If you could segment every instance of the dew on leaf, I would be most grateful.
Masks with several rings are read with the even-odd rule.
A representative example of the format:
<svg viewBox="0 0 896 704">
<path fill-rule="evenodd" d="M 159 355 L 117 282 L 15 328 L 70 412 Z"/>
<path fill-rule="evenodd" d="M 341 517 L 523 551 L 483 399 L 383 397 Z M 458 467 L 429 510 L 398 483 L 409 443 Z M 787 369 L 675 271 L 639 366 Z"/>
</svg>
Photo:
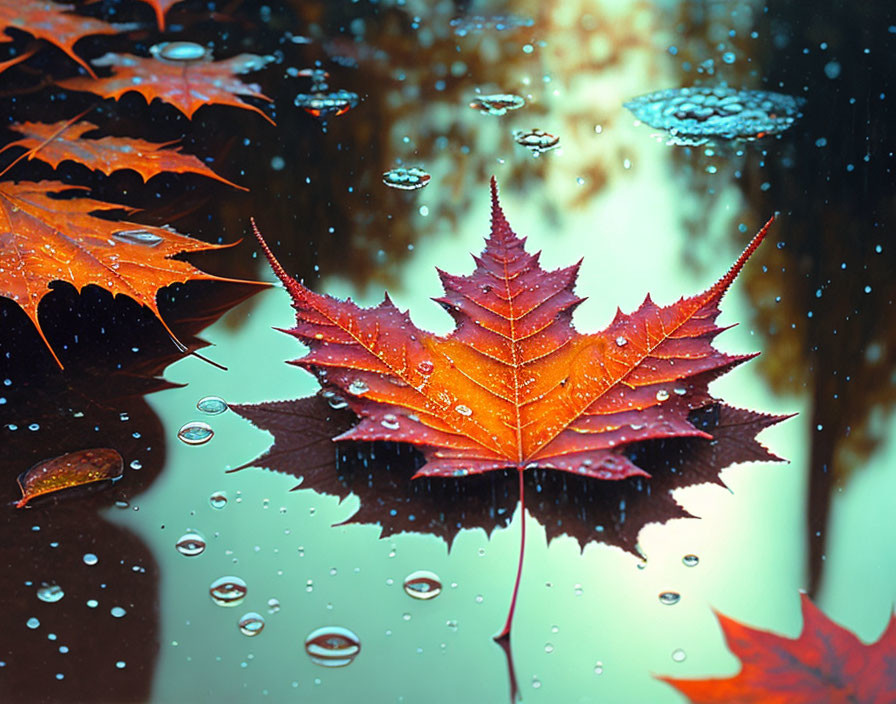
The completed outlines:
<svg viewBox="0 0 896 704">
<path fill-rule="evenodd" d="M 61 490 L 98 482 L 114 482 L 123 475 L 123 459 L 116 450 L 108 448 L 94 448 L 70 453 L 39 462 L 18 476 L 18 483 L 23 497 L 15 504 L 16 508 L 23 508 L 30 501 L 36 497 Z"/>
<path fill-rule="evenodd" d="M 199 421 L 192 421 L 182 426 L 177 435 L 180 440 L 186 444 L 191 445 L 199 445 L 204 444 L 210 440 L 214 435 L 214 431 L 207 423 Z"/>
<path fill-rule="evenodd" d="M 123 230 L 112 233 L 114 238 L 126 243 L 140 245 L 146 247 L 154 247 L 160 244 L 164 240 L 161 236 L 143 229 L 132 229 L 128 230 Z"/>
<path fill-rule="evenodd" d="M 403 586 L 406 593 L 413 598 L 421 600 L 429 600 L 438 596 L 442 590 L 442 584 L 438 576 L 434 572 L 423 570 L 419 570 L 410 574 L 405 578 Z"/>
<path fill-rule="evenodd" d="M 625 346 L 628 342 L 628 341 L 625 337 L 621 336 L 617 336 L 615 340 L 616 345 L 620 347 L 621 347 Z"/>
<path fill-rule="evenodd" d="M 388 430 L 397 430 L 401 427 L 398 418 L 393 414 L 385 414 L 381 420 L 380 423 L 382 427 Z"/>
<path fill-rule="evenodd" d="M 473 412 L 468 406 L 464 405 L 458 405 L 454 408 L 456 412 L 461 415 L 467 417 L 471 416 Z"/>
<path fill-rule="evenodd" d="M 199 44 L 188 41 L 173 41 L 159 43 L 150 47 L 149 51 L 152 56 L 167 63 L 184 64 L 189 64 L 207 60 L 211 58 L 211 53 L 207 48 Z"/>
<path fill-rule="evenodd" d="M 367 383 L 360 379 L 356 379 L 349 384 L 347 391 L 353 395 L 362 395 L 368 391 L 369 391 L 369 387 Z"/>
<path fill-rule="evenodd" d="M 665 389 L 661 389 L 657 391 L 655 396 L 657 401 L 662 402 L 668 400 L 669 396 L 669 392 Z"/>
<path fill-rule="evenodd" d="M 340 667 L 348 665 L 357 657 L 361 648 L 360 640 L 355 633 L 346 628 L 335 626 L 329 626 L 314 630 L 305 638 L 305 650 L 312 662 L 325 667 Z"/>
<path fill-rule="evenodd" d="M 247 586 L 245 581 L 238 577 L 230 576 L 225 576 L 213 581 L 209 588 L 209 593 L 214 603 L 223 607 L 232 607 L 238 605 L 245 599 L 247 592 Z"/>
</svg>

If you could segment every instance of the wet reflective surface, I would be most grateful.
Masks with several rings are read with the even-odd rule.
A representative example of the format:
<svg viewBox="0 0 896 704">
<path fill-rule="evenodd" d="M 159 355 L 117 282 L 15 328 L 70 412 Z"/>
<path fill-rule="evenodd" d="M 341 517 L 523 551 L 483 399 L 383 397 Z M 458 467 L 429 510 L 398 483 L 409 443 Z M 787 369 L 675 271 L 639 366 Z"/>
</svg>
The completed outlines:
<svg viewBox="0 0 896 704">
<path fill-rule="evenodd" d="M 308 462 L 285 471 L 234 470 L 264 453 L 274 440 L 227 406 L 299 398 L 318 390 L 313 378 L 286 362 L 304 354 L 292 338 L 273 329 L 295 324 L 286 293 L 192 283 L 161 292 L 159 303 L 177 336 L 191 349 L 208 340 L 204 354 L 228 371 L 179 354 L 152 314 L 125 298 L 59 284 L 40 306 L 41 323 L 66 368 L 61 373 L 19 307 L 0 299 L 0 429 L 4 450 L 4 504 L 20 500 L 16 477 L 42 460 L 92 448 L 113 448 L 124 460 L 120 481 L 67 489 L 3 511 L 0 562 L 8 625 L 0 638 L 0 699 L 11 701 L 355 701 L 557 701 L 682 704 L 682 697 L 650 675 L 726 676 L 738 668 L 724 647 L 712 609 L 790 636 L 799 630 L 798 589 L 814 588 L 819 606 L 866 641 L 876 639 L 890 610 L 896 581 L 893 418 L 892 231 L 891 97 L 884 81 L 893 21 L 873 6 L 865 14 L 823 2 L 814 25 L 799 7 L 742 3 L 545 7 L 521 3 L 465 11 L 456 3 L 302 3 L 237 7 L 231 24 L 185 3 L 170 10 L 169 61 L 199 61 L 210 41 L 217 59 L 249 50 L 279 57 L 254 79 L 274 98 L 275 127 L 247 111 L 205 107 L 193 123 L 139 100 L 104 103 L 92 117 L 116 133 L 182 142 L 185 150 L 213 158 L 219 172 L 253 189 L 247 194 L 179 175 L 162 175 L 146 186 L 131 172 L 111 178 L 23 163 L 9 177 L 74 179 L 201 239 L 242 243 L 204 256 L 203 268 L 225 276 L 269 279 L 247 234 L 254 215 L 288 271 L 315 289 L 376 305 L 385 287 L 417 325 L 445 333 L 451 321 L 426 299 L 442 293 L 434 268 L 467 273 L 486 233 L 488 175 L 498 174 L 505 211 L 548 268 L 564 267 L 584 258 L 575 323 L 581 330 L 597 330 L 650 294 L 664 304 L 707 286 L 771 212 L 782 212 L 769 240 L 724 300 L 723 324 L 741 323 L 717 339 L 725 352 L 763 354 L 717 382 L 713 392 L 740 406 L 801 415 L 764 431 L 759 440 L 791 464 L 744 463 L 723 471 L 724 484 L 677 489 L 673 472 L 641 485 L 605 487 L 533 470 L 527 481 L 528 544 L 518 620 L 509 646 L 495 646 L 516 564 L 520 525 L 514 481 L 462 477 L 440 484 L 409 479 L 414 463 L 383 466 L 384 453 L 332 476 Z M 696 85 L 779 93 L 805 99 L 801 117 L 778 135 L 697 146 L 659 144 L 622 104 L 642 95 Z M 15 119 L 68 119 L 95 101 L 89 94 L 53 101 L 33 88 L 43 71 L 77 71 L 61 56 L 0 74 L 4 105 Z M 394 164 L 415 164 L 432 179 L 419 191 L 390 188 L 383 177 Z M 214 429 L 211 443 L 187 445 L 177 435 L 191 421 Z M 150 249 L 160 244 L 146 230 L 127 228 L 114 237 Z M 152 34 L 120 40 L 146 56 L 163 40 Z M 666 522 L 640 526 L 639 506 L 659 504 Z M 532 159 L 529 142 L 548 145 L 547 135 L 562 138 L 544 158 Z M 520 97 L 513 100 L 469 108 L 488 95 Z M 330 396 L 323 405 L 345 413 L 346 399 Z"/>
</svg>

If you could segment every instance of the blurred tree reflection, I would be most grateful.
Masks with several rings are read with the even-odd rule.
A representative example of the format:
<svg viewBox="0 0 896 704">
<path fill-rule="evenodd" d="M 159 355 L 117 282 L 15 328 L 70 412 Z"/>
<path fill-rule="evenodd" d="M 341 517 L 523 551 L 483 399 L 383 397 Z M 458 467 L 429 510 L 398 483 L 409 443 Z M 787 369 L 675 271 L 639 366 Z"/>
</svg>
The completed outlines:
<svg viewBox="0 0 896 704">
<path fill-rule="evenodd" d="M 746 272 L 746 286 L 755 305 L 757 329 L 765 333 L 770 353 L 759 358 L 760 366 L 778 392 L 808 394 L 811 403 L 808 519 L 810 594 L 820 587 L 832 491 L 867 460 L 885 434 L 896 389 L 896 327 L 891 323 L 896 289 L 891 233 L 896 222 L 896 191 L 891 156 L 896 148 L 892 126 L 896 120 L 892 95 L 892 33 L 886 29 L 896 21 L 892 6 L 877 3 L 855 6 L 824 0 L 808 14 L 792 3 L 772 2 L 755 27 L 764 40 L 759 59 L 768 87 L 808 98 L 804 119 L 794 129 L 795 159 L 773 142 L 762 165 L 755 159 L 741 183 L 758 218 L 777 209 L 787 209 L 777 234 L 780 244 L 759 253 L 761 265 Z"/>
</svg>

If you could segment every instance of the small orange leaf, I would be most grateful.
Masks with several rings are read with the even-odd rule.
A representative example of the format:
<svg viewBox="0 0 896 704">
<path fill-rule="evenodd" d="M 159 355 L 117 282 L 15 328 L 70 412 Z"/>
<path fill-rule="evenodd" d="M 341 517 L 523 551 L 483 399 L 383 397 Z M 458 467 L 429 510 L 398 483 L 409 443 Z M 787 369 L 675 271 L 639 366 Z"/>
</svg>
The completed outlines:
<svg viewBox="0 0 896 704">
<path fill-rule="evenodd" d="M 123 459 L 116 450 L 108 448 L 96 448 L 77 451 L 39 462 L 18 477 L 18 483 L 23 497 L 15 504 L 16 508 L 24 508 L 29 501 L 39 496 L 61 490 L 106 480 L 113 481 L 121 478 L 123 470 Z"/>
<path fill-rule="evenodd" d="M 27 122 L 10 125 L 9 129 L 22 134 L 23 138 L 6 145 L 0 152 L 13 147 L 23 147 L 29 150 L 28 159 L 37 159 L 47 162 L 56 169 L 62 161 L 74 161 L 109 175 L 117 170 L 130 169 L 138 172 L 145 182 L 154 176 L 163 173 L 196 173 L 222 182 L 242 190 L 246 189 L 219 176 L 194 155 L 179 152 L 179 147 L 167 148 L 168 143 L 154 143 L 139 139 L 106 136 L 94 139 L 84 138 L 84 134 L 100 129 L 96 124 L 86 121 L 70 125 L 65 121 L 53 123 L 41 123 Z"/>
<path fill-rule="evenodd" d="M 0 29 L 7 30 L 11 28 L 26 32 L 39 39 L 46 40 L 62 50 L 95 77 L 93 70 L 83 59 L 74 52 L 74 45 L 83 37 L 100 34 L 115 34 L 131 28 L 131 26 L 110 24 L 97 19 L 69 12 L 75 6 L 48 2 L 21 2 L 17 0 L 0 0 Z M 0 42 L 9 41 L 9 38 L 0 38 Z"/>
<path fill-rule="evenodd" d="M 229 105 L 257 112 L 274 125 L 273 120 L 258 107 L 242 101 L 238 96 L 249 96 L 270 102 L 257 84 L 241 82 L 235 75 L 258 71 L 271 61 L 273 57 L 250 54 L 242 54 L 220 61 L 199 60 L 194 62 L 180 61 L 166 61 L 160 58 L 144 57 L 128 54 L 108 53 L 92 61 L 92 65 L 111 68 L 112 75 L 98 79 L 78 77 L 58 82 L 60 86 L 70 90 L 90 92 L 103 97 L 117 99 L 129 92 L 139 92 L 148 102 L 158 99 L 174 106 L 190 119 L 199 108 L 212 104 Z"/>
</svg>

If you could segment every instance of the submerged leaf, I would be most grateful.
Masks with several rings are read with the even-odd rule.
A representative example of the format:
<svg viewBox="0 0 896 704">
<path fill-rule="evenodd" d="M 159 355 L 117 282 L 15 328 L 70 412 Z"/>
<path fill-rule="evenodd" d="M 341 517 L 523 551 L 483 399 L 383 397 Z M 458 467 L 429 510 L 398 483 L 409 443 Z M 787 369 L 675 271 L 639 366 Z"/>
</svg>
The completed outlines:
<svg viewBox="0 0 896 704">
<path fill-rule="evenodd" d="M 18 483 L 23 497 L 15 504 L 17 508 L 22 508 L 36 497 L 65 489 L 107 480 L 114 481 L 121 477 L 123 470 L 123 460 L 118 451 L 108 448 L 96 448 L 77 451 L 39 462 L 18 477 Z"/>
<path fill-rule="evenodd" d="M 110 67 L 113 75 L 97 79 L 78 77 L 59 82 L 63 88 L 94 93 L 103 97 L 118 99 L 127 92 L 138 92 L 149 102 L 155 99 L 171 104 L 189 118 L 201 107 L 212 104 L 230 105 L 256 112 L 273 124 L 273 120 L 257 107 L 241 100 L 237 96 L 244 95 L 270 102 L 257 84 L 241 82 L 235 75 L 257 71 L 273 60 L 273 57 L 250 54 L 241 54 L 224 60 L 190 62 L 170 61 L 127 54 L 108 53 L 92 62 L 94 66 Z"/>
<path fill-rule="evenodd" d="M 93 139 L 84 138 L 83 134 L 100 129 L 96 124 L 85 121 L 70 125 L 66 120 L 54 123 L 39 123 L 27 122 L 10 125 L 9 129 L 24 135 L 21 139 L 12 142 L 3 147 L 0 152 L 12 147 L 23 147 L 29 150 L 28 158 L 45 161 L 55 168 L 64 161 L 74 161 L 109 175 L 117 170 L 130 169 L 138 172 L 145 182 L 154 176 L 164 173 L 196 173 L 245 190 L 215 173 L 194 155 L 181 153 L 179 147 L 167 148 L 171 144 L 165 143 L 159 144 L 140 139 L 106 136 Z"/>
</svg>

